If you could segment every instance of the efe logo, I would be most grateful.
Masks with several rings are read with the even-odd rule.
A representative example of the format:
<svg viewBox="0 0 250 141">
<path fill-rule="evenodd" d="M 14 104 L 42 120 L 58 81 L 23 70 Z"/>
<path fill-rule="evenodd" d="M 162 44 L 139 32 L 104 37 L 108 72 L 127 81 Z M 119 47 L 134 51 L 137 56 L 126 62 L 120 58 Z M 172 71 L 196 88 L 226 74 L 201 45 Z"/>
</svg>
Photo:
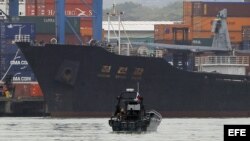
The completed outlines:
<svg viewBox="0 0 250 141">
<path fill-rule="evenodd" d="M 250 141 L 250 125 L 224 125 L 224 141 Z"/>
</svg>

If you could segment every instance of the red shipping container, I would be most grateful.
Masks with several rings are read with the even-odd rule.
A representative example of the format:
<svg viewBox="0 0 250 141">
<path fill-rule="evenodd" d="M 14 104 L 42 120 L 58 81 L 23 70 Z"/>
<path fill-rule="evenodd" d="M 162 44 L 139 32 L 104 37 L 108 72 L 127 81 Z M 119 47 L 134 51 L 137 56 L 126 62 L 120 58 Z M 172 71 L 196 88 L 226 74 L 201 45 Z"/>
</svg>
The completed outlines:
<svg viewBox="0 0 250 141">
<path fill-rule="evenodd" d="M 30 16 L 32 16 L 37 15 L 37 11 L 35 5 L 33 4 L 26 4 L 25 10 L 26 8 L 25 13 L 26 11 L 25 15 Z"/>
<path fill-rule="evenodd" d="M 30 96 L 35 97 L 42 97 L 43 95 L 42 91 L 39 85 L 40 84 L 31 84 L 30 88 L 30 92 L 31 92 Z"/>
<path fill-rule="evenodd" d="M 68 4 L 73 4 L 71 3 L 76 4 L 92 4 L 93 0 L 65 0 L 65 5 Z M 55 4 L 55 0 L 41 0 L 44 1 L 44 3 L 46 3 Z M 40 1 L 40 0 L 36 0 L 39 1 Z"/>
<path fill-rule="evenodd" d="M 14 84 L 15 88 L 15 92 L 14 97 L 17 98 L 29 97 L 33 96 L 31 97 L 37 96 L 42 97 L 43 95 L 42 91 L 41 91 L 40 87 L 37 82 L 32 82 L 30 83 L 20 83 Z"/>
<path fill-rule="evenodd" d="M 80 27 L 83 28 L 92 28 L 92 26 L 93 22 L 91 21 L 93 21 L 92 18 L 82 18 L 80 21 Z"/>
<path fill-rule="evenodd" d="M 76 4 L 92 4 L 93 0 L 65 0 L 65 4 L 75 3 Z M 26 0 L 27 5 L 28 4 L 32 4 L 36 3 L 40 4 L 49 3 L 55 4 L 55 0 Z"/>
<path fill-rule="evenodd" d="M 75 0 L 73 1 L 69 0 L 65 2 L 65 15 L 70 16 L 91 16 L 93 15 L 92 6 L 92 0 L 83 0 L 86 2 L 84 3 L 83 4 L 82 0 Z M 38 3 L 33 1 L 28 1 L 30 2 L 26 3 L 26 16 L 31 16 L 35 15 L 40 16 L 54 16 L 55 14 L 55 2 L 52 0 L 46 0 L 43 2 Z"/>
</svg>

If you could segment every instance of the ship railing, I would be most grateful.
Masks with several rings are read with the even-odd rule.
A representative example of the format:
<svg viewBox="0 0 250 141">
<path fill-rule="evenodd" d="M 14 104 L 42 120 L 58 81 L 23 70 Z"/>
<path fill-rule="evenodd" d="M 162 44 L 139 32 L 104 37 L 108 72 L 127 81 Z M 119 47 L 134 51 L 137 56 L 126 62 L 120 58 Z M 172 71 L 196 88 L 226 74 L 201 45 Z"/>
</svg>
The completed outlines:
<svg viewBox="0 0 250 141">
<path fill-rule="evenodd" d="M 195 66 L 201 66 L 218 65 L 234 65 L 245 66 L 249 66 L 249 57 L 247 56 L 204 56 L 200 57 L 195 57 Z"/>
<path fill-rule="evenodd" d="M 135 56 L 152 57 L 163 58 L 164 55 L 166 51 L 167 50 L 155 48 L 150 48 L 145 46 L 133 45 L 133 47 L 129 46 L 131 45 L 125 44 L 121 44 L 120 50 L 120 54 L 119 53 L 119 48 L 116 46 L 111 46 L 105 47 L 106 50 L 112 53 L 122 55 L 127 56 Z"/>
<path fill-rule="evenodd" d="M 152 113 L 156 116 L 154 117 L 157 117 L 160 122 L 162 119 L 162 115 L 158 112 L 154 110 L 149 110 L 148 114 L 149 112 L 149 114 Z"/>
<path fill-rule="evenodd" d="M 14 43 L 15 42 L 30 42 L 30 35 L 20 34 L 22 35 L 15 35 Z"/>
</svg>

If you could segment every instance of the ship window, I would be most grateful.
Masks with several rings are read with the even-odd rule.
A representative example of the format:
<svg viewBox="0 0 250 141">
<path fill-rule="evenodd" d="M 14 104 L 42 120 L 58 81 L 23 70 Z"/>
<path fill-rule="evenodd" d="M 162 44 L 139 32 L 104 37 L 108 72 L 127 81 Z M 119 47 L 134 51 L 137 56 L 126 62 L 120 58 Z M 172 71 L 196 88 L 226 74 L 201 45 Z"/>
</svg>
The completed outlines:
<svg viewBox="0 0 250 141">
<path fill-rule="evenodd" d="M 128 104 L 127 106 L 127 110 L 140 110 L 140 104 Z"/>
</svg>

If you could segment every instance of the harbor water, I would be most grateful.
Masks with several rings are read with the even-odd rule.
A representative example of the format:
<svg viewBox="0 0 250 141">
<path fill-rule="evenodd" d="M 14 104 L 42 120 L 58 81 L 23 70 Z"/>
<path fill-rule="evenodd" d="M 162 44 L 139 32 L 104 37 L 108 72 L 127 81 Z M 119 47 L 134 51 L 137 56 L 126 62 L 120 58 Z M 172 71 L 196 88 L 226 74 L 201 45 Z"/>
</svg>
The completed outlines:
<svg viewBox="0 0 250 141">
<path fill-rule="evenodd" d="M 250 118 L 164 118 L 161 123 L 157 131 L 158 132 L 135 134 L 128 133 L 126 134 L 122 133 L 118 134 L 117 133 L 113 133 L 111 128 L 108 124 L 108 118 L 53 118 L 45 117 L 47 118 L 39 117 L 0 117 L 0 140 L 9 141 L 46 141 L 113 141 L 209 141 L 214 140 L 219 141 L 223 141 L 223 130 L 225 124 L 250 124 Z"/>
</svg>

